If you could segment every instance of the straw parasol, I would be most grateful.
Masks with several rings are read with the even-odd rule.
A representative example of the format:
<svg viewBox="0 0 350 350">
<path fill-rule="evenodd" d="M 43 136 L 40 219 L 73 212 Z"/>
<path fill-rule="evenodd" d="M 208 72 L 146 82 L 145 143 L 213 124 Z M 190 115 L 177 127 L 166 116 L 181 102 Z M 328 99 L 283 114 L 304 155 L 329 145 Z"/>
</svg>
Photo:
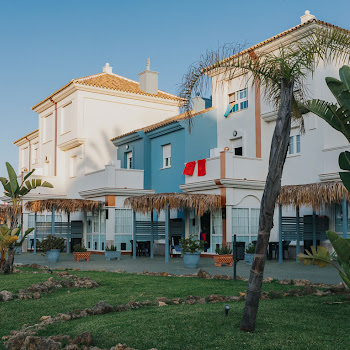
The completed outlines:
<svg viewBox="0 0 350 350">
<path fill-rule="evenodd" d="M 99 201 L 90 200 L 74 199 L 48 199 L 46 200 L 40 200 L 30 201 L 25 204 L 25 208 L 29 211 L 34 212 L 39 212 L 39 213 L 47 211 L 51 211 L 53 206 L 57 212 L 62 212 L 69 213 L 81 211 L 95 211 L 101 209 L 105 202 Z"/>
<path fill-rule="evenodd" d="M 201 216 L 207 211 L 212 211 L 221 208 L 221 198 L 219 195 L 205 194 L 196 194 L 174 193 L 161 193 L 157 194 L 151 194 L 126 198 L 124 202 L 124 206 L 130 206 L 135 211 L 145 213 L 155 210 L 159 213 L 161 210 L 165 210 L 168 204 L 169 209 L 186 209 L 193 210 L 197 215 Z"/>
<path fill-rule="evenodd" d="M 326 205 L 330 205 L 333 203 L 339 203 L 346 197 L 347 201 L 350 202 L 350 195 L 342 183 L 334 181 L 335 182 L 326 182 L 297 185 L 290 185 L 282 186 L 278 199 L 278 203 L 287 206 L 304 206 L 311 207 L 315 210 L 321 210 Z"/>
</svg>

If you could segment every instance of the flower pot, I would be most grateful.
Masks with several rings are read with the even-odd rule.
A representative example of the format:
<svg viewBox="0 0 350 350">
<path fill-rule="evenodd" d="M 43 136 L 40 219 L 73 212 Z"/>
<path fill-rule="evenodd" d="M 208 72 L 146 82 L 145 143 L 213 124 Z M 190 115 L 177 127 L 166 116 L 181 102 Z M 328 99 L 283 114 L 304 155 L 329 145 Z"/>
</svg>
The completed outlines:
<svg viewBox="0 0 350 350">
<path fill-rule="evenodd" d="M 73 253 L 75 261 L 78 262 L 80 261 L 78 260 L 84 260 L 88 262 L 90 258 L 91 252 L 75 252 Z"/>
<path fill-rule="evenodd" d="M 48 262 L 53 263 L 57 263 L 59 259 L 60 253 L 60 249 L 52 249 L 46 252 L 46 258 Z"/>
<path fill-rule="evenodd" d="M 215 266 L 221 267 L 223 265 L 221 264 L 226 264 L 228 266 L 232 266 L 233 260 L 233 255 L 231 254 L 225 254 L 223 255 L 216 255 L 213 257 Z"/>
<path fill-rule="evenodd" d="M 248 265 L 252 265 L 254 257 L 254 254 L 246 253 L 245 254 L 245 261 Z"/>
<path fill-rule="evenodd" d="M 198 267 L 200 256 L 200 252 L 191 253 L 187 252 L 183 253 L 183 258 L 184 264 L 186 268 L 190 268 L 193 269 Z"/>
<path fill-rule="evenodd" d="M 110 261 L 111 259 L 115 259 L 120 260 L 121 255 L 121 251 L 105 251 L 105 257 L 106 261 Z"/>
</svg>

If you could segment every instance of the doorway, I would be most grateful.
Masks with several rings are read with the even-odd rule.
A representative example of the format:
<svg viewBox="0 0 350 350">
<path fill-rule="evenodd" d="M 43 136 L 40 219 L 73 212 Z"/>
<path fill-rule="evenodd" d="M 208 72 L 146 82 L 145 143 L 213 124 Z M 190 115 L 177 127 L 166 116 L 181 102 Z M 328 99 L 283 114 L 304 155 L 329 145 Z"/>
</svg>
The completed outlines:
<svg viewBox="0 0 350 350">
<path fill-rule="evenodd" d="M 211 237 L 210 239 L 211 223 L 211 217 L 210 212 L 206 212 L 201 218 L 200 223 L 200 239 L 205 241 L 204 246 L 204 252 L 206 252 L 210 249 L 210 245 Z"/>
</svg>

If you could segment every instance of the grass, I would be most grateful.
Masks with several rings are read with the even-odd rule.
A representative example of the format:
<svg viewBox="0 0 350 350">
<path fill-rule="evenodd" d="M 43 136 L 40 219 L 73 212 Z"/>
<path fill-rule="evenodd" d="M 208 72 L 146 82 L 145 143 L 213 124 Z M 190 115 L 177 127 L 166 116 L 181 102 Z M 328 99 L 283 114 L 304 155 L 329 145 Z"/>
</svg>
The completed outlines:
<svg viewBox="0 0 350 350">
<path fill-rule="evenodd" d="M 301 349 L 349 349 L 348 328 L 347 324 L 348 320 L 349 305 L 323 305 L 322 300 L 333 300 L 334 298 L 303 297 L 268 300 L 262 301 L 260 306 L 257 329 L 254 333 L 244 333 L 239 330 L 240 319 L 243 311 L 244 303 L 231 303 L 231 309 L 228 317 L 224 317 L 224 304 L 188 305 L 157 307 L 91 317 L 50 326 L 42 335 L 60 334 L 67 334 L 74 336 L 86 330 L 90 330 L 93 334 L 94 342 L 101 347 L 108 348 L 120 342 L 141 350 L 154 347 L 159 350 L 178 349 L 251 349 Z"/>
<path fill-rule="evenodd" d="M 83 331 L 89 330 L 93 333 L 95 346 L 110 347 L 121 341 L 141 350 L 154 347 L 158 349 L 220 349 L 225 347 L 243 349 L 317 349 L 321 343 L 323 349 L 334 348 L 340 349 L 349 347 L 348 338 L 347 315 L 349 311 L 349 304 L 331 305 L 321 304 L 326 301 L 338 300 L 342 297 L 317 297 L 309 296 L 287 298 L 261 301 L 258 320 L 257 331 L 252 334 L 241 333 L 238 329 L 244 303 L 231 303 L 230 317 L 224 318 L 224 304 L 187 305 L 146 308 L 127 312 L 88 317 L 83 319 L 52 325 L 43 334 L 50 335 L 62 333 L 74 336 Z M 103 300 L 113 305 L 125 303 L 131 300 L 142 301 L 162 296 L 170 298 L 197 295 L 203 296 L 211 294 L 235 295 L 246 290 L 248 283 L 243 281 L 207 280 L 194 278 L 157 277 L 107 272 L 74 272 L 77 275 L 90 277 L 101 284 L 97 289 L 63 289 L 44 295 L 39 300 L 17 300 L 0 304 L 1 321 L 0 336 L 8 335 L 12 329 L 18 329 L 24 324 L 33 324 L 38 322 L 41 316 L 67 312 L 95 305 L 98 301 Z M 32 284 L 46 280 L 52 275 L 37 273 L 24 273 L 7 276 L 0 276 L 1 290 L 5 289 L 15 292 Z M 268 291 L 286 290 L 293 287 L 272 283 L 263 285 L 263 290 Z"/>
</svg>

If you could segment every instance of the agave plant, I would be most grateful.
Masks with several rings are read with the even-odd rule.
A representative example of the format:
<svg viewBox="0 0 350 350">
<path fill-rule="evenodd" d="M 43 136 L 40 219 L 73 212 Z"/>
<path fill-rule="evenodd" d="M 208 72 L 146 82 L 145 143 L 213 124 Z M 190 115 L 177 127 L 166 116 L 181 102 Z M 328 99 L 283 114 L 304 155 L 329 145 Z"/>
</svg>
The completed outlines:
<svg viewBox="0 0 350 350">
<path fill-rule="evenodd" d="M 322 118 L 331 126 L 343 134 L 350 144 L 350 123 L 349 125 L 350 117 L 350 66 L 343 66 L 339 71 L 340 80 L 332 77 L 328 77 L 325 79 L 328 87 L 334 96 L 338 104 L 331 103 L 317 99 L 313 99 L 306 104 L 306 109 Z M 350 191 L 350 152 L 345 151 L 340 153 L 338 161 L 340 167 L 343 171 L 339 173 L 341 179 L 345 187 Z"/>
<path fill-rule="evenodd" d="M 3 225 L 0 229 L 0 243 L 1 259 L 0 266 L 2 274 L 11 273 L 13 272 L 13 267 L 15 247 L 21 245 L 28 234 L 33 231 L 33 228 L 26 230 L 19 242 L 19 235 L 22 230 L 22 225 L 18 223 L 18 217 L 20 212 L 21 202 L 24 196 L 28 194 L 31 190 L 40 187 L 54 188 L 49 182 L 38 179 L 32 179 L 30 182 L 29 177 L 36 171 L 34 169 L 23 177 L 23 181 L 19 184 L 17 179 L 17 175 L 12 166 L 6 161 L 6 166 L 8 174 L 8 178 L 0 177 L 0 181 L 5 189 L 4 194 L 11 199 L 10 215 L 9 216 L 10 221 L 9 225 Z M 8 253 L 8 257 L 6 261 L 6 253 Z"/>
<path fill-rule="evenodd" d="M 317 249 L 313 246 L 311 247 L 311 251 L 306 251 L 307 254 L 299 253 L 298 256 L 299 260 L 303 262 L 305 266 L 306 265 L 317 265 L 321 268 L 330 265 L 336 269 L 346 285 L 350 288 L 350 241 L 341 237 L 336 233 L 331 231 L 327 231 L 327 236 L 335 250 L 337 257 L 337 265 L 333 260 L 332 256 L 329 252 L 325 247 L 318 246 Z"/>
</svg>

